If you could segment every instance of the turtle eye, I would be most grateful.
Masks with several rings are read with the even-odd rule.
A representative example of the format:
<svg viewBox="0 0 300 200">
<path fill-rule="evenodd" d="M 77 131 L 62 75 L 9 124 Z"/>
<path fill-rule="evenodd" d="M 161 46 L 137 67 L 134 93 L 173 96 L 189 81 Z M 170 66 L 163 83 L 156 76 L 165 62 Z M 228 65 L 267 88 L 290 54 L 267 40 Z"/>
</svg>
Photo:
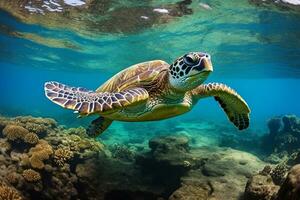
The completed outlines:
<svg viewBox="0 0 300 200">
<path fill-rule="evenodd" d="M 184 59 L 185 63 L 189 65 L 193 65 L 197 63 L 198 61 L 197 57 L 191 54 L 189 54 L 185 56 Z"/>
</svg>

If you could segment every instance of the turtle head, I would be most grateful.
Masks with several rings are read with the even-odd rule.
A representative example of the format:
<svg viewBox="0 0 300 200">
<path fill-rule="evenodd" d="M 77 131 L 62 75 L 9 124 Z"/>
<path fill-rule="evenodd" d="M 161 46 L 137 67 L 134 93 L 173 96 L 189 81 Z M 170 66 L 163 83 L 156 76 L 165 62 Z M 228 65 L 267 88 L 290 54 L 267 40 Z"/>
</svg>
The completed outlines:
<svg viewBox="0 0 300 200">
<path fill-rule="evenodd" d="M 212 64 L 211 62 L 210 55 L 206 53 L 198 52 L 192 52 L 187 54 L 186 54 L 178 58 L 170 65 L 169 72 L 169 81 L 172 87 L 181 91 L 187 91 L 195 88 L 201 84 L 206 80 L 208 76 L 213 70 Z"/>
</svg>

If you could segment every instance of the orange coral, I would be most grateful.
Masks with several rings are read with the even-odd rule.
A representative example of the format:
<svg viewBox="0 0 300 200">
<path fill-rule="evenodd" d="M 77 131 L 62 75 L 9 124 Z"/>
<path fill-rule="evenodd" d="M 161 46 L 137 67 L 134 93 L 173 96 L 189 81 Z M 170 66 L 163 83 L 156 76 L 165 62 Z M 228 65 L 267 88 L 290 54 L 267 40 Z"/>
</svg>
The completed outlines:
<svg viewBox="0 0 300 200">
<path fill-rule="evenodd" d="M 25 180 L 29 182 L 36 182 L 40 180 L 41 180 L 41 176 L 40 173 L 32 169 L 27 169 L 25 170 L 24 170 L 22 174 Z"/>
<path fill-rule="evenodd" d="M 24 138 L 24 140 L 25 142 L 30 144 L 34 144 L 38 143 L 39 139 L 39 138 L 35 133 L 31 133 L 31 132 L 27 134 L 26 134 Z"/>
<path fill-rule="evenodd" d="M 21 200 L 23 199 L 19 193 L 15 188 L 11 187 L 10 187 L 7 185 L 3 183 L 0 183 L 0 199 L 3 200 Z"/>
<path fill-rule="evenodd" d="M 23 139 L 25 135 L 29 133 L 29 131 L 21 126 L 15 125 L 7 125 L 3 130 L 3 132 L 2 130 L 4 137 L 5 135 L 7 139 L 13 141 L 19 139 Z"/>
<path fill-rule="evenodd" d="M 39 140 L 39 142 L 36 146 L 31 148 L 29 152 L 29 160 L 33 168 L 43 169 L 44 167 L 44 162 L 42 161 L 49 159 L 53 152 L 52 148 L 48 143 L 47 141 L 43 140 Z"/>
</svg>

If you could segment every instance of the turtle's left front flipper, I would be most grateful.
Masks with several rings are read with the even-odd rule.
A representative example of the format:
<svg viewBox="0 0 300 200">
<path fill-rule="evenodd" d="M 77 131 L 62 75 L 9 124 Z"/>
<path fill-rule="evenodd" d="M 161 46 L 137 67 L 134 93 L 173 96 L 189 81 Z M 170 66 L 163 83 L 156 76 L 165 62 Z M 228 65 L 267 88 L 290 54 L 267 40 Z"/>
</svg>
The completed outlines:
<svg viewBox="0 0 300 200">
<path fill-rule="evenodd" d="M 64 108 L 73 110 L 78 111 L 81 116 L 89 115 L 95 113 L 103 115 L 118 111 L 120 109 L 130 106 L 135 105 L 148 99 L 149 95 L 147 91 L 143 88 L 133 88 L 127 89 L 123 91 L 117 92 L 96 92 L 92 91 L 79 87 L 72 87 L 56 82 L 46 82 L 44 88 L 46 97 L 55 103 Z"/>
<path fill-rule="evenodd" d="M 217 83 L 210 83 L 208 84 L 204 84 L 199 86 L 193 90 L 190 92 L 192 92 L 193 100 L 197 101 L 197 100 L 201 98 L 213 96 L 223 109 L 227 115 L 229 120 L 240 130 L 246 129 L 249 125 L 249 116 L 250 110 L 247 104 L 243 98 L 235 91 L 226 85 L 225 84 Z"/>
</svg>

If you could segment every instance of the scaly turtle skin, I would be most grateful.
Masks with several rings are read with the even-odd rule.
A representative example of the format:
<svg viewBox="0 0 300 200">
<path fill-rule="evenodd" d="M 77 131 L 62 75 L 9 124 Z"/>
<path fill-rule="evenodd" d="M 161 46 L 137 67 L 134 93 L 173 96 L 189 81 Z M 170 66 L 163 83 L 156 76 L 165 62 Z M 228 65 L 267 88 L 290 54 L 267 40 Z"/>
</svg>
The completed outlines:
<svg viewBox="0 0 300 200">
<path fill-rule="evenodd" d="M 219 83 L 202 84 L 213 70 L 209 54 L 198 52 L 192 52 L 180 57 L 174 61 L 171 65 L 161 60 L 156 60 L 137 64 L 123 70 L 115 75 L 98 88 L 95 92 L 83 88 L 71 87 L 55 82 L 46 82 L 44 87 L 46 96 L 53 102 L 65 108 L 74 110 L 82 116 L 86 116 L 92 114 L 97 114 L 101 116 L 93 121 L 88 130 L 90 135 L 97 136 L 110 126 L 113 120 L 124 121 L 151 121 L 164 119 L 180 115 L 191 110 L 194 105 L 202 98 L 213 96 L 219 103 L 227 115 L 230 121 L 240 130 L 247 128 L 249 125 L 249 116 L 250 110 L 247 104 L 240 95 L 226 85 Z"/>
</svg>

